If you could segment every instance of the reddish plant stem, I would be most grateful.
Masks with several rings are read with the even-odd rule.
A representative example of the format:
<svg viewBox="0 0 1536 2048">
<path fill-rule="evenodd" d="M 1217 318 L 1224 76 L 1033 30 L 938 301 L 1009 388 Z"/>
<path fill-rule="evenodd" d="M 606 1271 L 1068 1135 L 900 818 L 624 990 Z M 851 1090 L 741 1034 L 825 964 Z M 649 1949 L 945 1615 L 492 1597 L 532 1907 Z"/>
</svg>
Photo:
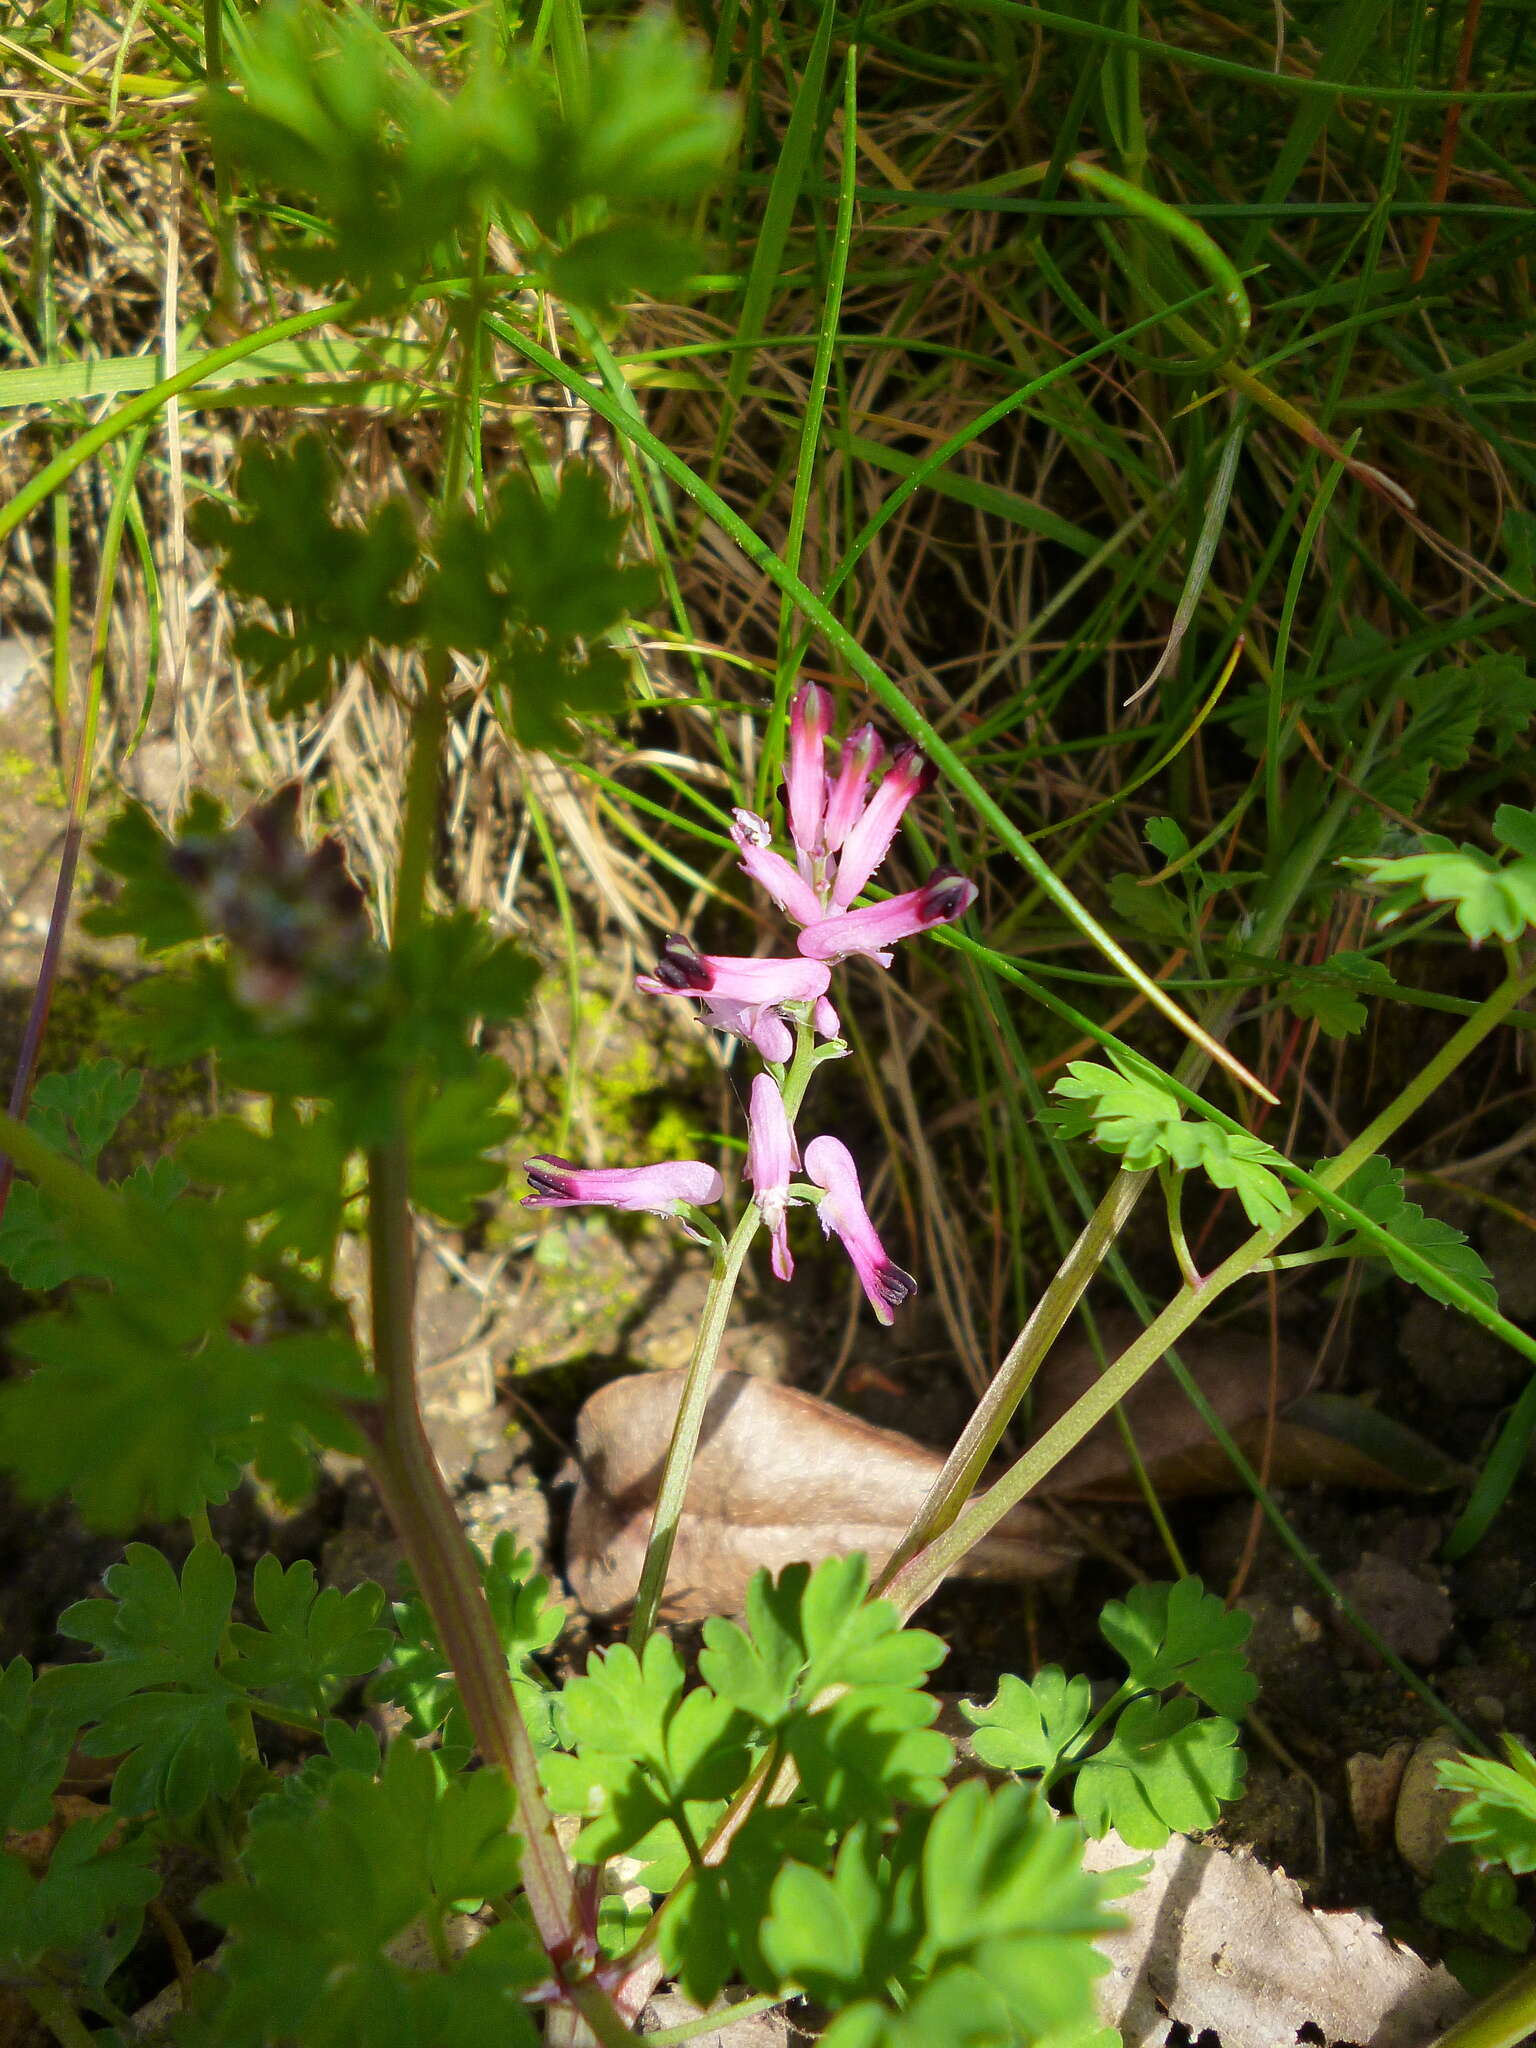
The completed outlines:
<svg viewBox="0 0 1536 2048">
<path fill-rule="evenodd" d="M 622 2042 L 630 2033 L 606 1993 L 589 1976 L 593 1950 L 585 1935 L 572 1872 L 561 1849 L 538 1777 L 536 1758 L 513 1695 L 505 1654 L 499 1642 L 474 1555 L 428 1443 L 417 1399 L 414 1347 L 414 1245 L 408 1196 L 408 1158 L 405 1140 L 401 1136 L 369 1153 L 369 1263 L 374 1362 L 381 1398 L 354 1411 L 369 1444 L 368 1467 L 396 1531 L 455 1677 L 477 1747 L 487 1764 L 504 1769 L 516 1792 L 524 1887 L 538 1935 L 568 1996 L 601 2043 Z"/>
<path fill-rule="evenodd" d="M 1447 105 L 1431 194 L 1432 203 L 1437 207 L 1443 204 L 1448 192 L 1465 102 L 1458 98 Z M 1456 65 L 1455 88 L 1459 94 L 1467 89 L 1473 52 L 1482 9 L 1482 0 L 1467 0 Z M 1418 285 L 1427 273 L 1439 231 L 1442 216 L 1435 211 L 1426 218 L 1410 279 L 1411 284 Z"/>
</svg>

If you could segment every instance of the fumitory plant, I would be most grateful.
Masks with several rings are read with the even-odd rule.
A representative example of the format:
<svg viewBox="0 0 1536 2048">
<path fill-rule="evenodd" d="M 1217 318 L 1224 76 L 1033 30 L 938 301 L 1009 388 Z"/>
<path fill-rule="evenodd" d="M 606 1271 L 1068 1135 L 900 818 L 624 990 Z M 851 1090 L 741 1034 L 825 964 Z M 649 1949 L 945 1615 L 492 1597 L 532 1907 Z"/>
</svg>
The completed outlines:
<svg viewBox="0 0 1536 2048">
<path fill-rule="evenodd" d="M 841 1138 L 825 1132 L 798 1144 L 795 1126 L 817 1069 L 847 1053 L 829 991 L 832 964 L 860 953 L 889 968 L 897 941 L 961 918 L 976 897 L 975 885 L 951 870 L 938 869 L 923 886 L 862 909 L 853 906 L 890 849 L 907 806 L 932 777 L 913 747 L 899 749 L 882 777 L 883 744 L 870 724 L 847 736 L 832 774 L 827 759 L 832 706 L 825 690 L 807 683 L 796 696 L 790 719 L 785 795 L 793 862 L 772 848 L 769 822 L 747 809 L 736 809 L 732 833 L 744 869 L 799 928 L 793 957 L 700 955 L 681 933 L 668 937 L 654 974 L 639 976 L 636 987 L 647 995 L 695 998 L 705 1024 L 748 1041 L 765 1064 L 750 1084 L 746 1170 L 754 1194 L 728 1242 L 701 1211 L 723 1195 L 717 1170 L 698 1161 L 586 1169 L 544 1154 L 530 1163 L 528 1206 L 604 1205 L 674 1214 L 714 1252 L 714 1268 L 659 1493 L 651 1544 L 634 1611 L 632 1641 L 642 1645 L 655 1620 L 734 1285 L 759 1227 L 770 1232 L 772 1271 L 785 1282 L 794 1274 L 787 1217 L 795 1204 L 812 1204 L 824 1234 L 840 1238 L 876 1316 L 885 1324 L 916 1289 L 917 1281 L 889 1258 L 863 1204 L 857 1164 Z"/>
<path fill-rule="evenodd" d="M 419 475 L 359 506 L 325 436 L 247 445 L 229 474 L 199 481 L 198 531 L 239 620 L 235 649 L 268 716 L 306 731 L 354 687 L 401 711 L 410 733 L 398 843 L 370 893 L 288 784 L 235 817 L 196 791 L 170 829 L 128 801 L 94 847 L 113 888 L 90 927 L 136 943 L 144 966 L 113 1022 L 123 1051 L 156 1066 L 212 1061 L 225 1108 L 119 1179 L 101 1171 L 141 1076 L 114 1058 L 18 1088 L 0 1143 L 16 1173 L 0 1244 L 12 1281 L 41 1297 L 10 1340 L 23 1369 L 0 1389 L 0 1458 L 30 1501 L 66 1500 L 97 1530 L 181 1525 L 161 1546 L 137 1540 L 58 1624 L 79 1660 L 0 1672 L 0 1976 L 65 2048 L 128 2040 L 121 1971 L 150 1916 L 174 1954 L 181 2008 L 162 2032 L 191 2048 L 397 2048 L 631 2041 L 663 1975 L 704 2010 L 663 2042 L 793 1997 L 819 2004 L 831 2048 L 1102 2048 L 1096 1940 L 1116 1924 L 1111 1885 L 1083 1868 L 1084 1833 L 1116 1828 L 1137 1849 L 1214 1822 L 1241 1785 L 1245 1621 L 1189 1574 L 1109 1604 L 1101 1630 L 1126 1674 L 1098 1704 L 1083 1674 L 1012 1673 L 967 1713 L 992 1780 L 960 1773 L 929 1682 L 947 1652 L 913 1617 L 957 1564 L 1203 1313 L 1260 1274 L 1370 1257 L 1535 1357 L 1464 1238 L 1411 1203 L 1384 1150 L 1421 1104 L 1536 991 L 1536 813 L 1500 805 L 1488 848 L 1402 842 L 1399 807 L 1439 767 L 1507 749 L 1536 706 L 1528 678 L 1485 674 L 1452 730 L 1415 684 L 1369 676 L 1319 709 L 1354 746 L 1347 788 L 1280 778 L 1297 717 L 1278 685 L 1233 728 L 1265 743 L 1270 865 L 1222 940 L 1205 913 L 1234 882 L 1165 818 L 1147 832 L 1168 869 L 1120 902 L 1142 934 L 1269 971 L 1296 907 L 1338 886 L 1377 890 L 1382 923 L 1452 910 L 1469 940 L 1497 946 L 1502 977 L 1363 1129 L 1308 1167 L 1198 1091 L 1213 1064 L 1257 1102 L 1276 1096 L 1227 1046 L 1240 1006 L 1225 982 L 1192 1017 L 1079 900 L 947 739 L 713 486 L 652 434 L 608 344 L 620 302 L 679 287 L 698 262 L 698 209 L 733 149 L 737 120 L 694 43 L 660 12 L 588 40 L 570 6 L 523 39 L 477 12 L 437 75 L 360 9 L 279 0 L 244 17 L 213 9 L 202 114 L 223 225 L 240 190 L 266 221 L 265 274 L 304 301 L 99 421 L 0 517 L 7 532 L 103 448 L 213 371 L 328 325 L 383 352 L 407 342 L 443 431 Z M 738 1220 L 714 1164 L 529 1159 L 530 1208 L 596 1204 L 675 1217 L 713 1261 L 628 1634 L 559 1686 L 545 1667 L 561 1613 L 528 1556 L 470 1545 L 426 1440 L 418 1395 L 414 1276 L 417 1219 L 466 1229 L 528 1149 L 491 1034 L 521 1030 L 538 971 L 531 953 L 436 896 L 441 764 L 465 706 L 484 706 L 509 748 L 571 752 L 632 702 L 631 619 L 654 602 L 658 567 L 601 464 L 524 439 L 524 466 L 487 464 L 481 396 L 498 351 L 579 403 L 755 562 L 879 715 L 833 743 L 835 694 L 781 659 L 765 721 L 770 788 L 785 728 L 783 821 L 738 807 L 729 840 L 788 923 L 773 956 L 713 954 L 671 933 L 637 995 L 686 1004 L 754 1063 Z M 858 1554 L 755 1577 L 742 1616 L 713 1616 L 691 1661 L 658 1625 L 689 1471 L 737 1280 L 760 1234 L 777 1279 L 792 1279 L 797 1208 L 839 1240 L 881 1325 L 915 1294 L 866 1209 L 846 1094 L 811 1083 L 848 1053 L 833 972 L 930 931 L 975 970 L 1048 1006 L 1096 1044 L 1035 1107 L 1086 1217 L 878 1582 Z M 986 860 L 1022 873 L 1188 1043 L 1171 1073 L 1076 1011 L 966 918 L 978 886 L 950 868 L 883 899 L 871 889 L 913 805 L 940 779 L 987 827 Z M 982 1486 L 1040 1363 L 1152 1183 L 1164 1198 L 1178 1287 L 1088 1393 Z M 402 1542 L 402 1583 L 321 1588 L 311 1564 L 263 1557 L 244 1586 L 209 1517 L 251 1476 L 280 1504 L 304 1499 L 323 1451 L 360 1459 Z M 1287 973 L 1281 999 L 1347 1033 L 1387 971 L 1365 952 Z M 1515 1758 L 1464 1826 L 1510 1860 L 1530 1801 Z M 1234 1199 L 1249 1228 L 1212 1263 L 1184 1221 L 1208 1183 Z M 191 1867 L 217 1954 L 191 1956 L 167 1875 Z M 1455 1537 L 1474 1543 L 1507 1488 L 1514 1420 Z M 1175 220 L 1234 308 L 1241 281 L 1201 227 Z M 339 1284 L 348 1234 L 366 1241 L 366 1303 Z M 359 1691 L 396 1711 L 387 1745 L 359 1720 Z M 1110 1160 L 1096 1205 L 1078 1167 Z M 1395 794 L 1371 790 L 1392 739 Z"/>
</svg>

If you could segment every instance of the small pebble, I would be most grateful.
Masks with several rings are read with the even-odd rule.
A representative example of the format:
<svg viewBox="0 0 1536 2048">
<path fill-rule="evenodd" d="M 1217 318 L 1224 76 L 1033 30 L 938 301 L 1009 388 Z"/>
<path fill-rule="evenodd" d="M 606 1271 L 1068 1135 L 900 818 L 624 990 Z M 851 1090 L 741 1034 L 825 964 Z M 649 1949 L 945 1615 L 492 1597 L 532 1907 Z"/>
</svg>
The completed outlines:
<svg viewBox="0 0 1536 2048">
<path fill-rule="evenodd" d="M 1399 1855 L 1420 1877 L 1428 1879 L 1446 1839 L 1450 1818 L 1465 1795 L 1439 1785 L 1438 1764 L 1462 1753 L 1460 1746 L 1448 1730 L 1440 1729 L 1416 1744 L 1404 1770 L 1394 1818 L 1394 1838 Z"/>
<path fill-rule="evenodd" d="M 1321 1640 L 1324 1628 L 1317 1618 L 1301 1605 L 1294 1605 L 1291 1611 L 1291 1620 L 1294 1631 L 1299 1640 L 1308 1644 L 1313 1644 Z"/>
<path fill-rule="evenodd" d="M 1440 1659 L 1454 1630 L 1455 1619 L 1449 1593 L 1431 1572 L 1421 1572 L 1377 1552 L 1365 1551 L 1356 1567 L 1339 1577 L 1340 1593 L 1393 1651 L 1414 1664 L 1430 1668 Z"/>
</svg>

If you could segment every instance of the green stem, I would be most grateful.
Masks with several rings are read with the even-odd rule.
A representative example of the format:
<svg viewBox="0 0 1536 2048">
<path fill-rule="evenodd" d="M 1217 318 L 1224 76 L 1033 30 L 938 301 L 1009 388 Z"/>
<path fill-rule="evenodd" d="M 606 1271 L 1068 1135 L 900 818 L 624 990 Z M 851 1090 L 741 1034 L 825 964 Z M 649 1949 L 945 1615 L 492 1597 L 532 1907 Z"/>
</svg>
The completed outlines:
<svg viewBox="0 0 1536 2048">
<path fill-rule="evenodd" d="M 930 1596 L 968 1550 L 988 1534 L 1131 1389 L 1196 1319 L 1229 1289 L 1254 1272 L 1327 1196 L 1376 1238 L 1380 1229 L 1350 1204 L 1338 1205 L 1336 1191 L 1421 1105 L 1536 983 L 1536 973 L 1507 979 L 1352 1144 L 1319 1175 L 1293 1174 L 1307 1192 L 1282 1222 L 1253 1234 L 1195 1289 L 1186 1286 L 1062 1418 L 1038 1440 L 987 1493 L 974 1500 L 918 1554 L 910 1554 L 880 1589 L 908 1615 Z M 1524 1351 L 1532 1341 L 1491 1310 L 1469 1297 L 1469 1308 L 1484 1324 L 1495 1323 Z M 1087 1229 L 1100 1221 L 1103 1203 Z"/>
<path fill-rule="evenodd" d="M 1103 1730 L 1133 1698 L 1137 1697 L 1139 1689 L 1131 1680 L 1125 1680 L 1104 1702 L 1041 1778 L 1040 1789 L 1047 1794 L 1066 1777 L 1076 1772 L 1087 1759 Z"/>
<path fill-rule="evenodd" d="M 716 1364 L 736 1286 L 747 1252 L 762 1222 L 756 1203 L 750 1202 L 724 1248 L 716 1254 L 711 1280 L 685 1379 L 662 1476 L 628 1639 L 638 1654 L 655 1625 L 669 1567 Z M 786 1113 L 792 1125 L 812 1076 L 824 1059 L 825 1049 L 817 1050 L 813 1025 L 807 1017 L 796 1024 L 796 1048 L 780 1087 Z"/>
<path fill-rule="evenodd" d="M 876 1583 L 875 1591 L 884 1592 L 899 1570 L 939 1533 L 950 1526 L 973 1491 L 1049 1349 L 1114 1244 L 1145 1187 L 1151 1173 L 1120 1170 L 1063 1261 L 1000 1367 L 909 1529 Z M 1203 1078 L 1207 1064 L 1197 1047 L 1190 1046 L 1180 1062 L 1175 1086 L 1192 1089 Z M 1218 1039 L 1228 1029 L 1240 998 L 1229 994 L 1206 1020 L 1206 1030 Z M 1284 909 L 1268 910 L 1255 928 L 1252 944 L 1262 950 L 1283 927 Z M 1286 890 L 1280 900 L 1287 909 L 1293 896 Z"/>
<path fill-rule="evenodd" d="M 1315 1179 L 1316 1187 L 1332 1191 L 1341 1187 L 1419 1107 L 1431 1097 L 1484 1038 L 1536 985 L 1536 972 L 1509 975 L 1415 1075 L 1377 1117 Z"/>
<path fill-rule="evenodd" d="M 1536 2030 L 1536 1961 L 1529 1962 L 1498 1989 L 1436 2039 L 1431 2048 L 1515 2048 Z"/>
<path fill-rule="evenodd" d="M 737 2003 L 720 2006 L 678 2025 L 639 2036 L 635 2048 L 682 2048 L 682 2044 L 723 2029 L 732 2023 L 747 2019 L 783 2003 L 783 1994 L 755 1996 Z"/>
<path fill-rule="evenodd" d="M 1123 1227 L 1151 1175 L 1147 1172 L 1118 1174 L 1053 1277 L 1001 1365 L 937 1478 L 905 1537 L 876 1582 L 875 1591 L 883 1593 L 906 1563 L 953 1523 L 975 1487 L 1037 1370 Z"/>
<path fill-rule="evenodd" d="M 431 868 L 438 827 L 441 760 L 448 722 L 448 657 L 429 656 L 421 693 L 412 718 L 412 737 L 399 848 L 392 929 L 395 945 L 421 923 L 425 907 L 427 878 Z"/>
<path fill-rule="evenodd" d="M 31 1982 L 21 1987 L 30 2005 L 63 2048 L 93 2048 L 97 2038 L 86 2025 L 67 1996 L 55 1986 Z"/>
<path fill-rule="evenodd" d="M 655 1624 L 681 1518 L 688 1481 L 697 1448 L 716 1363 L 737 1282 L 749 1248 L 761 1222 L 755 1202 L 748 1204 L 723 1252 L 717 1256 L 684 1382 L 678 1412 L 664 1466 L 629 1634 L 629 1645 L 639 1654 Z"/>
</svg>

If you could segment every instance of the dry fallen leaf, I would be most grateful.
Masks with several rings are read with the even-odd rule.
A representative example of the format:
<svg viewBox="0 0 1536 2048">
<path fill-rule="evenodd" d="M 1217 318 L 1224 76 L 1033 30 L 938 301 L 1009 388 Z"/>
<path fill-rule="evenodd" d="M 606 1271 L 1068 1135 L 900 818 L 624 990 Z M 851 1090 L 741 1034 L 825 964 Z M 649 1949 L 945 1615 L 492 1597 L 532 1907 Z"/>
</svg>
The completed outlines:
<svg viewBox="0 0 1536 2048">
<path fill-rule="evenodd" d="M 1272 1399 L 1280 1409 L 1306 1389 L 1315 1363 L 1299 1346 L 1280 1343 L 1273 1392 L 1267 1340 L 1196 1327 L 1179 1339 L 1178 1354 L 1205 1397 L 1245 1450 L 1254 1455 L 1261 1447 Z M 1152 1482 L 1164 1496 L 1230 1491 L 1233 1468 L 1161 1363 L 1138 1382 L 1121 1405 Z M 1055 1469 L 1045 1484 L 1049 1492 L 1095 1499 L 1137 1499 L 1141 1495 L 1112 1417 L 1089 1434 Z M 1074 1336 L 1054 1347 L 1037 1379 L 1032 1430 L 1037 1436 L 1053 1425 L 1101 1375 L 1097 1357 L 1086 1338 Z M 1108 1361 L 1112 1361 L 1132 1342 L 1140 1327 L 1124 1314 L 1106 1313 L 1096 1318 Z"/>
<path fill-rule="evenodd" d="M 788 1564 L 863 1550 L 875 1571 L 890 1554 L 941 1468 L 943 1457 L 898 1433 L 875 1427 L 805 1393 L 750 1376 L 725 1371 L 711 1391 L 668 1580 L 665 1613 L 674 1620 L 692 1620 L 739 1610 L 752 1573 L 761 1565 L 776 1573 Z M 661 1372 L 615 1380 L 589 1399 L 577 1420 L 579 1476 L 568 1537 L 567 1576 L 581 1605 L 593 1616 L 610 1616 L 630 1604 L 636 1591 L 661 1471 L 682 1387 L 682 1372 Z M 1047 1512 L 1024 1502 L 965 1560 L 963 1571 L 974 1578 L 1031 1579 L 1045 1577 L 1078 1553 Z"/>
<path fill-rule="evenodd" d="M 669 1578 L 666 1614 L 680 1621 L 738 1610 L 753 1570 L 863 1549 L 875 1569 L 888 1557 L 942 1466 L 942 1455 L 896 1432 L 879 1429 L 807 1394 L 747 1375 L 722 1372 L 715 1381 Z M 614 1381 L 587 1401 L 576 1424 L 580 1477 L 569 1529 L 567 1575 L 579 1601 L 595 1617 L 617 1613 L 633 1600 L 683 1375 L 655 1371 Z M 1276 1485 L 1326 1478 L 1356 1486 L 1449 1484 L 1431 1446 L 1378 1419 L 1355 1420 L 1313 1397 L 1294 1426 L 1282 1415 L 1271 1433 L 1269 1475 Z M 1272 1376 L 1268 1343 L 1228 1331 L 1195 1329 L 1180 1342 L 1181 1356 L 1207 1399 L 1249 1457 L 1260 1463 L 1272 1404 L 1295 1403 L 1310 1381 L 1314 1361 L 1297 1346 L 1281 1343 Z M 1193 1407 L 1154 1369 L 1122 1403 L 1152 1482 L 1164 1496 L 1231 1490 L 1232 1469 Z M 963 1563 L 964 1576 L 1031 1580 L 1047 1576 L 1077 1552 L 1046 1511 L 1025 1502 Z M 1140 1498 L 1119 1431 L 1106 1419 L 1047 1476 L 1040 1495 L 1114 1500 Z M 1032 1434 L 1042 1434 L 1095 1381 L 1101 1368 L 1086 1338 L 1072 1337 L 1054 1347 L 1037 1380 Z M 1109 1358 L 1126 1348 L 1138 1326 L 1113 1312 L 1099 1319 Z"/>
<path fill-rule="evenodd" d="M 1269 1483 L 1277 1487 L 1320 1483 L 1366 1489 L 1428 1491 L 1457 1484 L 1465 1471 L 1422 1437 L 1353 1398 L 1308 1393 L 1316 1361 L 1303 1348 L 1283 1340 L 1277 1347 L 1273 1384 L 1268 1340 L 1225 1330 L 1196 1327 L 1179 1339 L 1179 1357 L 1249 1462 L 1266 1465 Z M 1159 1366 L 1140 1380 L 1121 1405 L 1152 1483 L 1164 1499 L 1233 1491 L 1232 1466 L 1192 1406 Z M 1108 1418 L 1056 1467 L 1040 1491 L 1101 1500 L 1135 1500 L 1141 1494 L 1115 1423 Z M 1040 1435 L 1100 1376 L 1097 1358 L 1086 1338 L 1070 1337 L 1052 1350 L 1038 1379 L 1032 1432 Z M 1130 1344 L 1139 1327 L 1128 1317 L 1111 1312 L 1097 1318 L 1110 1361 Z"/>
<path fill-rule="evenodd" d="M 1442 1966 L 1432 1969 L 1410 1951 L 1395 1944 L 1372 1918 L 1356 1913 L 1309 1910 L 1295 1882 L 1252 1858 L 1175 1837 L 1150 1859 L 1153 1868 L 1138 1890 L 1113 1902 L 1129 1925 L 1096 1944 L 1113 1964 L 1099 1988 L 1101 2016 L 1121 2031 L 1126 2048 L 1161 2048 L 1175 2024 L 1191 2038 L 1214 2037 L 1222 2048 L 1271 2048 L 1304 2040 L 1325 2048 L 1350 2042 L 1376 2048 L 1422 2048 L 1473 2004 Z M 1086 1846 L 1085 1867 L 1102 1873 L 1141 1863 L 1144 1855 L 1112 1834 Z"/>
</svg>

